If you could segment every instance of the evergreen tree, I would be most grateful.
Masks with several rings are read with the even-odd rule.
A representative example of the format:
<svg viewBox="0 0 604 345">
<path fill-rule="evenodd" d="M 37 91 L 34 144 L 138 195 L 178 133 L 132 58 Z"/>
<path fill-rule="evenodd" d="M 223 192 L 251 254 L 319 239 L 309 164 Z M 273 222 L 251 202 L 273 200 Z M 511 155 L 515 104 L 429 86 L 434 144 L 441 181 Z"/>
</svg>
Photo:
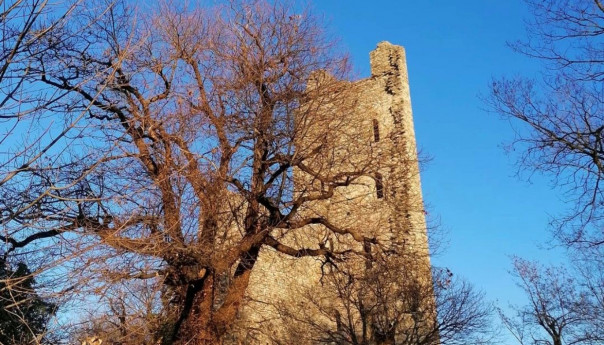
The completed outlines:
<svg viewBox="0 0 604 345">
<path fill-rule="evenodd" d="M 56 309 L 56 305 L 45 301 L 35 292 L 35 282 L 27 265 L 23 263 L 18 263 L 15 269 L 3 260 L 0 263 L 0 344 L 7 345 L 18 345 L 48 343 L 44 339 L 47 322 L 54 313 Z"/>
</svg>

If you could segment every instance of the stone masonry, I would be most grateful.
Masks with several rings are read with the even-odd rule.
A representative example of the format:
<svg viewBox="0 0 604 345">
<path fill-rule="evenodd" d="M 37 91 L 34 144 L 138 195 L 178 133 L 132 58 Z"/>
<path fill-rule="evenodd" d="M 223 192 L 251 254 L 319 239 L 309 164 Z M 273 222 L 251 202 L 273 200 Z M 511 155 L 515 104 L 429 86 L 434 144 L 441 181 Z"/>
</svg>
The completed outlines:
<svg viewBox="0 0 604 345">
<path fill-rule="evenodd" d="M 424 207 L 422 197 L 408 78 L 404 48 L 382 41 L 370 54 L 371 64 L 371 77 L 350 83 L 346 86 L 358 97 L 354 106 L 355 127 L 349 129 L 355 136 L 368 144 L 366 149 L 346 150 L 345 155 L 366 155 L 368 149 L 376 157 L 374 175 L 365 177 L 360 182 L 341 191 L 326 204 L 317 205 L 317 209 L 328 213 L 337 224 L 357 228 L 368 236 L 374 237 L 413 258 L 417 278 L 431 283 L 429 254 Z M 289 258 L 272 250 L 263 250 L 254 270 L 248 290 L 249 303 L 242 309 L 242 321 L 247 328 L 247 343 L 258 344 L 271 343 L 266 339 L 279 337 L 279 308 L 275 304 L 284 304 L 303 309 L 301 294 L 321 284 L 321 262 L 314 258 Z M 309 229 L 309 236 L 323 236 L 320 231 Z M 295 183 L 305 183 L 304 176 L 298 176 Z M 261 329 L 269 329 L 271 334 L 259 334 Z M 316 245 L 317 241 L 306 239 L 307 243 Z"/>
</svg>

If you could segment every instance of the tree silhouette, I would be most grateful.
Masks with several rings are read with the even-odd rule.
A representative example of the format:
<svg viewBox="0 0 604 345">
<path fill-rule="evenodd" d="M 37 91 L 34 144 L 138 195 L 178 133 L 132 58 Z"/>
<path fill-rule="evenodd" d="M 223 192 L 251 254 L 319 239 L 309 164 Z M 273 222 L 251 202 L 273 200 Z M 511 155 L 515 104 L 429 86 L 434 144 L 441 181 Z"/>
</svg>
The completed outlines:
<svg viewBox="0 0 604 345">
<path fill-rule="evenodd" d="M 48 343 L 45 339 L 46 326 L 49 320 L 54 314 L 56 310 L 56 305 L 40 298 L 35 290 L 35 281 L 29 269 L 25 263 L 18 263 L 14 269 L 3 259 L 0 263 L 0 344 L 9 345 L 41 344 Z"/>
<path fill-rule="evenodd" d="M 527 39 L 511 44 L 513 50 L 542 62 L 543 69 L 539 78 L 528 78 L 516 77 L 494 80 L 488 102 L 493 110 L 518 125 L 517 132 L 518 137 L 513 146 L 521 153 L 519 163 L 522 168 L 543 173 L 553 178 L 553 182 L 567 192 L 567 200 L 571 206 L 568 213 L 554 222 L 557 237 L 568 245 L 598 245 L 604 243 L 602 230 L 604 219 L 604 103 L 603 97 L 604 93 L 604 5 L 600 0 L 584 1 L 552 0 L 539 1 L 525 0 L 534 17 L 527 21 Z"/>
</svg>

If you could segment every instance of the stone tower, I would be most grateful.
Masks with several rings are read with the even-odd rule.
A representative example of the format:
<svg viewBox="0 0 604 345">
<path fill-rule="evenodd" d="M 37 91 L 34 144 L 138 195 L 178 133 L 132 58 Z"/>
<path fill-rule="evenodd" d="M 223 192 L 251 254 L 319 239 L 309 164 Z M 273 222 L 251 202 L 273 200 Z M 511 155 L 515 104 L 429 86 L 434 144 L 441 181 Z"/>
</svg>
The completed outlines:
<svg viewBox="0 0 604 345">
<path fill-rule="evenodd" d="M 381 159 L 390 161 L 388 171 L 384 172 L 391 199 L 389 203 L 391 209 L 384 212 L 390 212 L 391 231 L 396 242 L 423 259 L 425 265 L 429 266 L 429 255 L 424 206 L 422 197 L 417 150 L 414 128 L 405 52 L 403 47 L 390 44 L 389 42 L 380 42 L 376 50 L 370 53 L 372 77 L 359 81 L 360 87 L 367 90 L 370 96 L 365 100 L 367 109 L 374 112 L 377 125 L 383 138 Z"/>
<path fill-rule="evenodd" d="M 427 286 L 431 286 L 430 262 L 424 208 L 422 197 L 405 53 L 403 47 L 382 42 L 370 53 L 371 65 L 371 77 L 353 82 L 343 82 L 354 99 L 353 116 L 355 120 L 347 131 L 354 140 L 342 139 L 345 150 L 339 154 L 342 161 L 354 161 L 354 156 L 372 156 L 370 172 L 357 183 L 345 188 L 327 202 L 317 203 L 316 208 L 307 211 L 329 214 L 332 221 L 347 227 L 359 229 L 368 237 L 376 238 L 394 251 L 404 254 L 413 270 L 413 277 Z M 302 301 L 309 295 L 329 303 L 334 297 L 327 293 L 323 296 L 321 263 L 313 258 L 288 258 L 273 251 L 264 250 L 254 270 L 262 274 L 252 274 L 248 292 L 250 303 L 243 308 L 243 319 L 246 326 L 251 325 L 251 329 L 271 329 L 271 334 L 248 334 L 249 343 L 271 343 L 267 339 L 279 337 L 283 326 L 277 323 L 272 327 L 265 327 L 280 317 L 280 306 L 284 305 L 300 314 L 313 313 L 312 308 Z M 315 229 L 308 228 L 308 238 L 296 238 L 291 241 L 306 241 L 310 245 L 318 243 L 314 239 L 323 235 Z M 299 185 L 308 183 L 303 174 L 293 179 Z M 368 144 L 360 148 L 352 147 L 356 139 Z M 367 245 L 357 244 L 358 251 L 367 250 Z M 422 307 L 434 311 L 433 303 Z M 342 163 L 340 168 L 344 168 L 348 163 Z M 330 77 L 320 74 L 317 78 Z M 315 137 L 302 140 L 316 140 Z M 346 239 L 338 239 L 342 244 Z"/>
</svg>

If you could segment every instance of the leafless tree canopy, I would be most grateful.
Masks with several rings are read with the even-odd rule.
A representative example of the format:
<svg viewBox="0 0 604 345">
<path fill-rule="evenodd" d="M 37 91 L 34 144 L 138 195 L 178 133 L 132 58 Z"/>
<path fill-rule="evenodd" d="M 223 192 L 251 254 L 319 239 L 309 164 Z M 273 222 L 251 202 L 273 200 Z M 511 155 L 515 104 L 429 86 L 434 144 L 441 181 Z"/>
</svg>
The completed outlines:
<svg viewBox="0 0 604 345">
<path fill-rule="evenodd" d="M 39 82 L 39 76 L 32 68 L 33 59 L 43 54 L 42 42 L 66 25 L 74 11 L 79 5 L 78 1 L 53 2 L 41 0 L 27 1 L 26 0 L 0 1 L 0 204 L 0 237 L 3 243 L 0 249 L 0 289 L 2 312 L 0 319 L 2 338 L 1 342 L 7 344 L 48 344 L 54 337 L 46 331 L 47 324 L 55 309 L 52 302 L 42 300 L 35 288 L 43 289 L 43 282 L 34 278 L 30 269 L 36 267 L 35 258 L 14 257 L 10 255 L 10 249 L 28 244 L 11 235 L 22 229 L 28 215 L 37 207 L 35 200 L 42 198 L 45 191 L 36 183 L 34 171 L 47 164 L 45 154 L 56 148 L 72 127 L 57 117 L 52 125 L 43 109 L 47 105 L 60 97 L 64 92 L 42 90 L 43 86 Z"/>
<path fill-rule="evenodd" d="M 601 263 L 597 264 L 592 260 L 587 261 L 588 265 L 578 270 L 568 270 L 563 267 L 546 267 L 518 258 L 514 258 L 514 273 L 520 286 L 529 300 L 526 306 L 513 306 L 514 315 L 506 315 L 500 312 L 504 324 L 520 344 L 546 344 L 551 345 L 574 344 L 601 344 L 604 340 L 601 333 L 604 311 L 602 301 L 602 290 L 604 286 Z"/>
<path fill-rule="evenodd" d="M 286 344 L 296 342 L 306 344 L 383 345 L 490 344 L 494 338 L 492 321 L 493 309 L 484 299 L 483 293 L 478 292 L 468 283 L 454 276 L 448 269 L 434 269 L 432 281 L 426 281 L 424 276 L 418 277 L 418 269 L 410 258 L 390 253 L 386 255 L 373 253 L 371 260 L 367 260 L 364 265 L 346 263 L 340 264 L 323 277 L 320 294 L 311 289 L 300 303 L 305 306 L 299 311 L 284 307 L 278 308 L 289 329 L 290 338 L 276 342 Z"/>
<path fill-rule="evenodd" d="M 21 169 L 11 185 L 3 185 L 2 193 L 16 204 L 6 205 L 3 215 L 3 252 L 16 260 L 35 262 L 36 272 L 48 288 L 46 292 L 73 307 L 100 304 L 93 310 L 107 317 L 91 317 L 90 327 L 122 341 L 143 344 L 165 343 L 210 344 L 219 342 L 235 319 L 261 247 L 270 247 L 291 257 L 316 256 L 328 262 L 353 253 L 352 247 L 335 253 L 322 243 L 297 247 L 279 240 L 284 233 L 293 234 L 310 224 L 343 239 L 378 245 L 377 240 L 332 223 L 325 215 L 303 212 L 307 204 L 331 198 L 338 189 L 348 186 L 364 176 L 374 176 L 375 165 L 371 156 L 334 166 L 346 153 L 335 146 L 354 122 L 349 116 L 357 98 L 344 88 L 348 66 L 345 58 L 333 53 L 336 47 L 327 39 L 315 18 L 308 12 L 296 13 L 286 5 L 261 1 L 229 2 L 213 8 L 167 3 L 155 11 L 135 10 L 126 3 L 89 2 L 69 19 L 69 23 L 45 32 L 29 44 L 27 60 L 17 67 L 28 69 L 24 82 L 36 83 L 36 110 L 45 115 L 38 119 L 51 130 L 51 145 L 38 145 L 32 160 Z M 294 189 L 293 169 L 309 176 L 311 189 Z M 5 98 L 13 103 L 20 80 L 8 81 Z M 326 71 L 335 78 L 311 78 L 312 71 Z M 362 144 L 348 146 L 362 150 Z M 298 140 L 301 136 L 317 140 Z"/>
<path fill-rule="evenodd" d="M 604 218 L 604 191 L 602 184 L 604 173 L 604 48 L 604 6 L 600 0 L 584 1 L 556 0 L 537 1 L 526 0 L 534 16 L 527 23 L 528 39 L 510 45 L 520 53 L 540 60 L 545 67 L 540 79 L 511 78 L 497 80 L 493 82 L 488 102 L 494 111 L 521 124 L 517 131 L 518 137 L 514 145 L 522 154 L 519 165 L 530 170 L 544 172 L 553 177 L 556 184 L 564 187 L 572 208 L 567 216 L 558 218 L 555 223 L 560 238 L 568 244 L 601 244 L 604 239 L 602 232 Z"/>
<path fill-rule="evenodd" d="M 569 247 L 574 264 L 568 267 L 546 267 L 520 259 L 514 258 L 514 274 L 528 299 L 526 306 L 514 306 L 515 316 L 500 314 L 505 325 L 521 344 L 602 344 L 602 274 L 601 249 L 604 242 L 604 190 L 603 185 L 604 167 L 604 4 L 599 0 L 581 1 L 559 0 L 525 0 L 533 15 L 526 23 L 528 37 L 524 40 L 510 44 L 515 51 L 543 62 L 543 70 L 539 79 L 513 78 L 494 80 L 488 102 L 493 110 L 521 125 L 517 127 L 517 138 L 512 147 L 521 151 L 520 166 L 531 171 L 541 172 L 553 177 L 555 184 L 562 187 L 565 192 L 570 209 L 568 213 L 554 220 L 556 240 Z"/>
<path fill-rule="evenodd" d="M 41 84 L 36 83 L 37 76 L 32 68 L 32 58 L 39 56 L 43 53 L 40 43 L 53 33 L 63 27 L 79 2 L 64 2 L 61 6 L 44 0 L 34 1 L 15 0 L 0 2 L 0 27 L 2 35 L 0 49 L 0 122 L 4 128 L 0 136 L 2 147 L 0 163 L 0 186 L 4 186 L 12 179 L 30 167 L 64 135 L 50 135 L 50 126 L 42 121 L 40 109 L 61 95 L 40 91 Z M 3 211 L 17 211 L 8 202 L 1 206 Z M 7 215 L 3 215 L 3 222 L 7 221 Z"/>
</svg>

